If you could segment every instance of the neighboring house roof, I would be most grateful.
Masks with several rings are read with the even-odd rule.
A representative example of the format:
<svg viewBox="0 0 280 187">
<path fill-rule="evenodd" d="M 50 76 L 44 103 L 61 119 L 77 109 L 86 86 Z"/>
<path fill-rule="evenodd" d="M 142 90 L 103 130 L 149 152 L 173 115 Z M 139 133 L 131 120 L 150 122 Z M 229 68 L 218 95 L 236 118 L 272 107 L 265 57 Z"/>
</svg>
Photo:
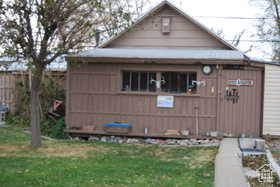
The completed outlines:
<svg viewBox="0 0 280 187">
<path fill-rule="evenodd" d="M 25 62 L 20 62 L 14 59 L 15 58 L 7 57 L 0 57 L 0 71 L 24 71 L 28 70 L 27 63 Z M 54 61 L 46 67 L 46 71 L 66 71 L 67 69 L 67 62 L 66 62 L 64 57 L 62 56 L 60 57 L 59 57 Z"/>
<path fill-rule="evenodd" d="M 251 56 L 249 60 L 252 62 L 260 63 L 265 64 L 273 65 L 280 66 L 280 62 L 274 61 L 268 61 L 261 59 L 257 58 L 253 58 Z"/>
<path fill-rule="evenodd" d="M 61 57 L 56 58 L 56 60 L 55 60 L 46 67 L 46 71 L 66 71 L 67 69 L 67 63 L 64 56 L 59 56 Z"/>
<path fill-rule="evenodd" d="M 221 43 L 226 46 L 230 49 L 234 50 L 238 50 L 238 49 L 234 47 L 234 46 L 227 42 L 216 34 L 193 18 L 182 11 L 171 3 L 165 0 L 166 1 L 163 1 L 155 7 L 150 11 L 144 15 L 139 19 L 132 25 L 128 28 L 118 34 L 102 44 L 98 47 L 104 48 L 106 47 L 114 41 L 124 35 L 124 34 L 128 32 L 134 27 L 140 23 L 145 19 L 152 15 L 166 5 L 177 12 L 181 15 L 187 20 L 191 22 L 204 31 L 209 34 Z"/>
<path fill-rule="evenodd" d="M 198 59 L 221 60 L 243 60 L 246 58 L 242 52 L 234 50 L 214 50 L 182 49 L 156 48 L 97 48 L 95 49 L 89 50 L 73 56 L 67 56 L 66 59 L 71 59 L 71 57 L 79 57 L 102 58 L 129 58 L 127 59 L 133 58 L 138 59 L 136 58 L 143 59 Z"/>
</svg>

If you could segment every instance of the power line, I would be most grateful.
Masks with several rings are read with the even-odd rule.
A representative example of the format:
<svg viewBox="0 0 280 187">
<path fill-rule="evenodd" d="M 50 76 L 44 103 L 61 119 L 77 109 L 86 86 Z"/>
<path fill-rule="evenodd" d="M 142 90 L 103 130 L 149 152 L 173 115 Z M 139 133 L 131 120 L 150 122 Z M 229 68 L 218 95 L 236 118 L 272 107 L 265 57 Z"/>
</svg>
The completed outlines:
<svg viewBox="0 0 280 187">
<path fill-rule="evenodd" d="M 202 18 L 217 19 L 237 19 L 252 20 L 260 20 L 269 19 L 273 20 L 276 18 L 270 17 L 255 17 L 257 18 L 251 17 L 233 17 L 229 16 L 225 17 L 219 16 L 191 16 L 193 17 Z"/>
<path fill-rule="evenodd" d="M 259 42 L 263 43 L 267 42 L 268 43 L 280 43 L 280 40 L 238 40 L 241 42 Z M 235 40 L 225 40 L 231 42 L 233 41 L 237 41 Z"/>
</svg>

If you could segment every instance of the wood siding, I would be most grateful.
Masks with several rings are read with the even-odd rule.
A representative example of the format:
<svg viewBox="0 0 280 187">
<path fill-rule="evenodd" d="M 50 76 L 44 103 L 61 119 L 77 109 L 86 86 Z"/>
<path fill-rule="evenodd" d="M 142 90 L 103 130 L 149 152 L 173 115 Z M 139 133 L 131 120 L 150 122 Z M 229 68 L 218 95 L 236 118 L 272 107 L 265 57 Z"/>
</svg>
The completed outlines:
<svg viewBox="0 0 280 187">
<path fill-rule="evenodd" d="M 260 106 L 257 104 L 260 102 L 261 92 L 260 85 L 262 80 L 258 70 L 253 72 L 234 70 L 236 72 L 242 72 L 234 75 L 239 75 L 245 79 L 253 76 L 257 84 L 247 95 L 247 89 L 241 89 L 241 98 L 238 107 L 243 113 L 239 112 L 237 115 L 238 120 L 247 120 L 246 122 L 238 123 L 232 119 L 230 109 L 225 108 L 227 105 L 220 106 L 217 101 L 222 99 L 223 95 L 218 96 L 219 85 L 224 88 L 224 83 L 228 77 L 237 78 L 236 76 L 222 76 L 221 80 L 222 84 L 218 82 L 219 78 L 216 70 L 209 76 L 202 74 L 200 65 L 171 65 L 119 64 L 105 64 L 85 63 L 79 64 L 69 65 L 68 73 L 67 112 L 67 129 L 81 129 L 86 130 L 90 133 L 103 130 L 103 124 L 114 122 L 125 122 L 133 125 L 131 134 L 140 135 L 144 135 L 144 128 L 149 128 L 149 136 L 157 136 L 164 135 L 167 130 L 171 129 L 180 130 L 184 130 L 188 129 L 193 136 L 196 131 L 196 107 L 198 110 L 198 117 L 199 133 L 203 135 L 207 132 L 219 130 L 221 132 L 232 133 L 239 135 L 244 132 L 246 134 L 255 136 L 259 136 L 260 117 Z M 186 94 L 175 94 L 143 92 L 121 92 L 121 70 L 152 71 L 197 71 L 197 80 L 206 80 L 206 86 L 198 88 L 197 94 L 190 96 Z M 174 107 L 168 109 L 156 107 L 156 100 L 158 95 L 173 95 L 175 100 Z M 217 112 L 219 107 L 226 112 L 222 118 L 232 120 L 233 122 L 218 124 Z M 244 106 L 246 110 L 255 107 L 251 115 L 244 115 Z M 251 99 L 250 94 L 255 91 L 255 96 Z M 227 106 L 232 108 L 232 103 Z M 225 70 L 224 75 L 229 74 Z"/>
<path fill-rule="evenodd" d="M 102 124 L 113 122 L 125 122 L 133 124 L 132 133 L 144 133 L 144 128 L 149 128 L 149 133 L 154 134 L 162 134 L 169 129 L 177 129 L 181 130 L 190 129 L 193 134 L 195 116 L 194 111 L 194 106 L 204 106 L 199 108 L 199 128 L 201 133 L 209 130 L 215 128 L 216 118 L 215 101 L 215 94 L 209 94 L 210 89 L 208 87 L 198 90 L 200 96 L 186 96 L 186 94 L 175 94 L 175 103 L 174 108 L 170 109 L 156 108 L 156 101 L 157 95 L 170 95 L 166 93 L 153 93 L 121 92 L 121 87 L 120 83 L 122 70 L 155 71 L 198 71 L 198 79 L 202 79 L 199 66 L 185 66 L 175 65 L 168 68 L 163 65 L 113 65 L 89 64 L 78 67 L 69 66 L 69 87 L 68 96 L 69 98 L 67 110 L 68 110 L 67 123 L 69 127 L 84 127 L 86 126 L 95 130 L 102 130 Z M 211 84 L 215 84 L 214 80 Z M 214 77 L 215 73 L 211 76 Z"/>
<path fill-rule="evenodd" d="M 265 65 L 265 87 L 264 96 L 263 123 L 263 134 L 266 135 L 280 135 L 280 83 L 280 66 L 270 65 Z"/>
<path fill-rule="evenodd" d="M 158 48 L 168 47 L 177 48 L 188 48 L 211 49 L 228 49 L 228 47 L 223 44 L 215 38 L 181 15 L 166 5 L 155 14 L 143 20 L 129 31 L 114 41 L 108 46 L 113 48 L 118 47 L 125 47 L 123 48 L 132 47 Z M 171 16 L 171 30 L 170 34 L 162 34 L 161 29 L 161 18 L 167 16 Z"/>
</svg>

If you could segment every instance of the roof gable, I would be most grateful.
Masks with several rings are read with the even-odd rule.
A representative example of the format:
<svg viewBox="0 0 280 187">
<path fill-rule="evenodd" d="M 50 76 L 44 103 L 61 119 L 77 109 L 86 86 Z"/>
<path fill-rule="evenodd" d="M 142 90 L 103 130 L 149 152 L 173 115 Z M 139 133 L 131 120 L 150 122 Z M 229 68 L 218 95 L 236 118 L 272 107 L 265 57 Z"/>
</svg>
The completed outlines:
<svg viewBox="0 0 280 187">
<path fill-rule="evenodd" d="M 157 6 L 141 18 L 134 24 L 128 29 L 122 32 L 116 36 L 104 43 L 99 47 L 106 48 L 104 47 L 115 48 L 132 48 L 136 47 L 145 48 L 184 48 L 207 49 L 227 49 L 236 50 L 233 46 L 226 42 L 208 29 L 180 10 L 167 1 L 163 1 L 162 3 Z M 171 30 L 170 34 L 162 34 L 161 29 L 161 18 L 167 16 L 171 18 Z"/>
</svg>

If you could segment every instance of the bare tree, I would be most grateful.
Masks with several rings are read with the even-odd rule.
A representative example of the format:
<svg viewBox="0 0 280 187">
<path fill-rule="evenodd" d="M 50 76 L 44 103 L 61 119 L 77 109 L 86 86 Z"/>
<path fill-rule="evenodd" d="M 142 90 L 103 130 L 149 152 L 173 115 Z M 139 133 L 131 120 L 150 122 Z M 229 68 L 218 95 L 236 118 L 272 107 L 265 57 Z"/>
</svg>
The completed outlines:
<svg viewBox="0 0 280 187">
<path fill-rule="evenodd" d="M 40 122 L 41 117 L 39 112 L 40 100 L 40 88 L 42 80 L 42 74 L 48 64 L 52 62 L 58 57 L 64 54 L 78 51 L 97 42 L 94 40 L 99 38 L 99 35 L 110 36 L 116 32 L 131 23 L 131 15 L 128 8 L 124 6 L 129 7 L 126 1 L 110 0 L 18 0 L 0 0 L 0 43 L 5 55 L 15 57 L 19 60 L 24 60 L 32 71 L 31 92 L 31 123 L 30 121 L 32 135 L 31 142 L 32 147 L 36 148 L 41 145 Z"/>
<path fill-rule="evenodd" d="M 122 0 L 120 1 L 108 2 L 106 6 L 108 11 L 107 18 L 106 22 L 102 22 L 99 26 L 98 31 L 100 33 L 100 37 L 99 38 L 101 42 L 105 40 L 109 37 L 113 36 L 117 34 L 125 28 L 126 28 L 132 24 L 134 20 L 138 19 L 142 15 L 144 11 L 150 3 L 150 1 L 148 0 Z M 123 12 L 123 17 L 116 17 L 115 13 L 114 12 L 117 8 L 121 12 Z M 101 16 L 105 13 L 101 10 L 96 13 Z M 122 21 L 124 19 L 127 21 Z"/>
<path fill-rule="evenodd" d="M 236 34 L 231 42 L 233 46 L 237 47 L 240 43 L 241 39 L 245 32 L 245 30 L 240 31 L 242 32 Z"/>
<path fill-rule="evenodd" d="M 251 0 L 251 2 L 255 4 L 253 5 L 259 7 L 263 12 L 263 19 L 260 19 L 257 25 L 258 31 L 258 36 L 265 42 L 270 42 L 274 53 L 272 58 L 279 61 L 280 59 L 280 0 Z"/>
<path fill-rule="evenodd" d="M 241 41 L 242 36 L 243 37 L 246 32 L 246 30 L 242 30 L 241 32 L 235 34 L 232 40 L 228 40 L 234 47 L 238 47 Z M 214 29 L 210 29 L 220 37 L 223 38 L 226 42 L 227 40 L 225 39 L 226 35 L 225 37 L 223 29 L 219 29 L 215 31 Z"/>
</svg>

